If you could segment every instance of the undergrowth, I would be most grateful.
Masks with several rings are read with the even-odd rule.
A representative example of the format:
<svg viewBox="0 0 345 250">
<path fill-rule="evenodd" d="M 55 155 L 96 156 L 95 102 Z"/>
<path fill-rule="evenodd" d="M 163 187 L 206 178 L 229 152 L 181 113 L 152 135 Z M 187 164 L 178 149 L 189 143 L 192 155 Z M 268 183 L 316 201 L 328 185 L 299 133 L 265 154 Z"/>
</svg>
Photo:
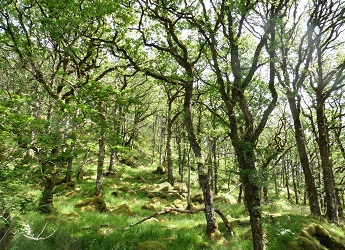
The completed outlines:
<svg viewBox="0 0 345 250">
<path fill-rule="evenodd" d="M 165 214 L 131 227 L 130 225 L 155 212 L 143 209 L 144 205 L 151 201 L 144 192 L 140 191 L 143 185 L 165 185 L 166 176 L 154 174 L 155 167 L 131 166 L 120 165 L 116 169 L 115 176 L 104 179 L 104 199 L 108 208 L 114 208 L 123 204 L 127 204 L 133 215 L 128 215 L 106 212 L 85 211 L 79 208 L 75 208 L 75 204 L 85 199 L 93 196 L 95 185 L 94 175 L 90 175 L 86 179 L 75 181 L 75 187 L 70 189 L 59 186 L 56 188 L 54 204 L 57 209 L 55 213 L 49 215 L 41 214 L 34 210 L 12 216 L 14 221 L 19 221 L 16 226 L 15 236 L 11 242 L 10 249 L 14 250 L 31 249 L 47 250 L 56 249 L 71 249 L 76 250 L 99 249 L 117 249 L 124 250 L 139 249 L 144 242 L 153 249 L 157 243 L 160 249 L 178 250 L 207 249 L 224 249 L 243 250 L 252 249 L 251 232 L 249 221 L 249 216 L 243 204 L 216 203 L 216 207 L 226 214 L 236 233 L 232 238 L 218 215 L 219 229 L 226 241 L 219 241 L 205 237 L 205 221 L 203 213 L 193 214 Z M 299 234 L 302 229 L 312 223 L 318 223 L 325 227 L 329 232 L 345 242 L 345 229 L 329 224 L 324 220 L 309 217 L 306 207 L 296 205 L 284 199 L 280 199 L 263 206 L 263 225 L 266 236 L 266 245 L 268 250 L 287 249 L 290 241 Z M 164 209 L 170 206 L 177 198 L 163 199 L 164 203 L 158 205 L 156 210 Z M 193 187 L 192 193 L 201 193 L 196 182 Z M 36 194 L 38 199 L 39 193 L 35 190 L 30 190 L 30 194 Z M 202 203 L 196 205 L 202 208 Z M 94 171 L 90 166 L 89 172 Z"/>
</svg>

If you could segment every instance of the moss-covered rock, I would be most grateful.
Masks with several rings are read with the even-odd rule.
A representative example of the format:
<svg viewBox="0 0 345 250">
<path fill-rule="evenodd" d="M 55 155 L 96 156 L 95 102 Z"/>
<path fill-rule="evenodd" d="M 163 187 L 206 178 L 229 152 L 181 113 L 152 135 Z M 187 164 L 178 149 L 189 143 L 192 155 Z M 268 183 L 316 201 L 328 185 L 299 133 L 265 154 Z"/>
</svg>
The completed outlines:
<svg viewBox="0 0 345 250">
<path fill-rule="evenodd" d="M 164 166 L 158 166 L 156 170 L 153 172 L 156 174 L 162 175 L 166 174 L 167 170 Z"/>
<path fill-rule="evenodd" d="M 156 211 L 156 210 L 155 206 L 151 203 L 149 203 L 144 205 L 141 207 L 141 208 L 145 210 L 152 211 Z"/>
<path fill-rule="evenodd" d="M 127 186 L 123 186 L 119 188 L 118 189 L 118 190 L 123 192 L 127 192 L 131 189 Z"/>
<path fill-rule="evenodd" d="M 237 200 L 232 196 L 230 195 L 221 195 L 223 196 L 218 196 L 214 198 L 214 202 L 217 203 L 233 204 L 237 204 Z"/>
<path fill-rule="evenodd" d="M 124 203 L 117 207 L 111 210 L 111 213 L 118 214 L 120 214 L 128 216 L 132 216 L 133 214 L 133 213 L 127 204 Z"/>
<path fill-rule="evenodd" d="M 168 184 L 164 185 L 163 185 L 159 191 L 161 191 L 165 192 L 169 191 L 170 187 L 170 185 Z"/>
<path fill-rule="evenodd" d="M 288 249 L 297 250 L 307 249 L 314 250 L 322 250 L 326 249 L 337 250 L 345 250 L 345 244 L 335 237 L 330 234 L 324 227 L 318 224 L 313 223 L 301 231 L 299 236 L 289 243 L 290 248 Z"/>
<path fill-rule="evenodd" d="M 196 202 L 203 203 L 204 201 L 204 199 L 203 194 L 196 194 L 191 197 L 192 202 Z"/>
<path fill-rule="evenodd" d="M 290 242 L 288 249 L 293 250 L 300 250 L 304 249 L 313 250 L 320 250 L 321 248 L 314 243 L 316 242 L 314 242 L 308 238 L 300 236 Z"/>
<path fill-rule="evenodd" d="M 126 193 L 129 195 L 133 196 L 137 194 L 136 191 L 132 190 L 130 190 Z"/>
<path fill-rule="evenodd" d="M 107 207 L 105 202 L 103 198 L 101 197 L 94 197 L 93 200 L 93 205 L 95 206 L 95 210 L 101 212 L 105 212 L 107 211 Z"/>
<path fill-rule="evenodd" d="M 80 208 L 85 211 L 94 211 L 105 212 L 107 211 L 107 207 L 105 202 L 103 198 L 101 197 L 95 197 L 93 198 L 88 198 L 82 201 L 78 202 L 75 206 L 76 208 Z"/>
<path fill-rule="evenodd" d="M 146 242 L 142 242 L 138 243 L 137 248 L 137 250 L 165 250 L 167 249 L 165 245 L 163 243 L 156 241 L 144 241 Z"/>
<path fill-rule="evenodd" d="M 187 190 L 187 187 L 185 183 L 175 183 L 173 189 L 179 192 L 187 192 L 188 188 Z"/>
<path fill-rule="evenodd" d="M 65 215 L 67 215 L 67 219 L 68 221 L 75 220 L 80 218 L 80 215 L 76 212 L 72 212 L 67 214 Z"/>
<path fill-rule="evenodd" d="M 180 209 L 184 209 L 187 205 L 186 203 L 179 199 L 177 199 L 172 203 L 172 207 L 175 208 Z"/>
</svg>

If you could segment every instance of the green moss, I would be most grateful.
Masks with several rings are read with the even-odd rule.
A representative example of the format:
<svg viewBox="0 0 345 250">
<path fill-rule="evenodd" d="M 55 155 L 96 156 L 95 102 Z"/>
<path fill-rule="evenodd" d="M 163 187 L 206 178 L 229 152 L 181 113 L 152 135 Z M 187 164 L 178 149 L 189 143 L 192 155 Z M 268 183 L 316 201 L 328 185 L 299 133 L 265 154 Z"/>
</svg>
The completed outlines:
<svg viewBox="0 0 345 250">
<path fill-rule="evenodd" d="M 320 250 L 320 249 L 313 241 L 306 237 L 300 236 L 299 236 L 290 243 L 288 248 L 286 249 L 295 250 L 305 250 L 303 249 L 312 250 Z"/>
</svg>

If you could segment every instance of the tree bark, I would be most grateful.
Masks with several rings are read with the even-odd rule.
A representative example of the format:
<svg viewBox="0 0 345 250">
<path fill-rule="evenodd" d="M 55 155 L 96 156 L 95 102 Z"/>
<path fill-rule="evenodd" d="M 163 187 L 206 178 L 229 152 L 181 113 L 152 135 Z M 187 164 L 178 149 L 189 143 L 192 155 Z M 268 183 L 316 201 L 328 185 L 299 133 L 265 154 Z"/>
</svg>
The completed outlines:
<svg viewBox="0 0 345 250">
<path fill-rule="evenodd" d="M 203 193 L 205 210 L 206 224 L 207 222 L 206 231 L 206 235 L 210 236 L 218 230 L 218 226 L 216 222 L 215 215 L 213 199 L 211 190 L 209 182 L 209 178 L 205 164 L 203 155 L 201 149 L 201 147 L 197 139 L 194 131 L 192 115 L 192 97 L 193 83 L 191 82 L 185 88 L 184 111 L 184 120 L 186 129 L 188 134 L 188 138 L 192 149 L 196 158 L 198 170 L 199 184 L 201 189 Z"/>
<path fill-rule="evenodd" d="M 45 175 L 44 180 L 44 189 L 42 193 L 42 195 L 39 201 L 40 212 L 41 211 L 45 213 L 51 213 L 54 206 L 53 199 L 54 190 L 55 186 L 56 172 L 56 167 L 55 163 L 49 162 L 45 162 L 41 165 L 43 165 L 43 171 Z"/>
<path fill-rule="evenodd" d="M 67 182 L 71 182 L 72 180 L 72 175 L 73 161 L 74 157 L 73 156 L 75 148 L 74 144 L 75 144 L 74 140 L 70 145 L 70 151 L 68 156 L 67 165 L 65 180 L 64 180 L 67 184 Z"/>
<path fill-rule="evenodd" d="M 298 204 L 299 204 L 299 200 L 297 183 L 296 172 L 295 168 L 294 167 L 291 171 L 292 174 L 293 184 L 295 199 L 295 203 Z"/>
<path fill-rule="evenodd" d="M 290 200 L 291 198 L 289 182 L 289 174 L 288 167 L 290 166 L 287 166 L 288 164 L 287 160 L 284 159 L 283 162 L 283 181 L 284 181 L 287 193 L 287 199 Z"/>
<path fill-rule="evenodd" d="M 103 175 L 103 170 L 105 155 L 105 143 L 104 132 L 102 128 L 100 129 L 102 130 L 100 136 L 98 143 L 99 147 L 98 157 L 97 172 L 96 183 L 96 187 L 95 192 L 96 196 L 102 196 Z"/>
<path fill-rule="evenodd" d="M 333 173 L 333 169 L 331 160 L 329 138 L 327 124 L 326 119 L 324 98 L 323 94 L 316 91 L 317 97 L 317 104 L 316 109 L 318 132 L 318 143 L 321 160 L 322 166 L 323 179 L 325 191 L 326 215 L 328 219 L 332 222 L 337 224 L 339 223 L 337 202 L 335 190 L 335 183 Z"/>
<path fill-rule="evenodd" d="M 294 128 L 294 133 L 298 151 L 300 162 L 303 169 L 305 183 L 306 183 L 307 194 L 308 198 L 308 202 L 311 214 L 315 216 L 321 216 L 321 211 L 319 203 L 318 195 L 313 174 L 309 162 L 309 158 L 307 152 L 306 146 L 305 139 L 302 126 L 300 119 L 300 98 L 293 95 L 290 91 L 287 95 L 291 114 L 293 118 Z"/>
<path fill-rule="evenodd" d="M 114 173 L 114 169 L 116 157 L 116 151 L 114 148 L 112 151 L 111 149 L 110 158 L 108 170 L 109 173 Z"/>
<path fill-rule="evenodd" d="M 50 157 L 49 154 L 48 154 L 46 159 L 43 159 L 42 166 L 42 171 L 45 175 L 44 180 L 44 189 L 42 193 L 42 195 L 39 201 L 40 212 L 41 211 L 45 213 L 51 213 L 54 206 L 53 201 L 53 197 L 55 185 L 56 173 L 57 167 L 55 162 L 52 162 L 52 160 L 48 160 L 48 156 L 53 159 L 57 157 L 58 153 L 58 148 L 56 144 L 52 149 L 50 153 Z M 58 143 L 56 138 L 53 140 L 57 143 Z"/>
<path fill-rule="evenodd" d="M 167 138 L 166 151 L 167 163 L 168 181 L 173 187 L 174 184 L 173 168 L 172 149 L 172 129 L 173 121 L 171 117 L 171 107 L 170 104 L 168 109 L 167 126 Z"/>
<path fill-rule="evenodd" d="M 245 204 L 250 216 L 251 228 L 253 239 L 253 243 L 254 249 L 265 249 L 263 242 L 264 235 L 262 225 L 261 204 L 259 180 L 258 177 L 259 177 L 255 166 L 255 158 L 254 145 L 249 141 L 243 141 L 235 143 L 234 142 L 234 146 L 240 167 L 240 177 L 243 184 Z"/>
</svg>

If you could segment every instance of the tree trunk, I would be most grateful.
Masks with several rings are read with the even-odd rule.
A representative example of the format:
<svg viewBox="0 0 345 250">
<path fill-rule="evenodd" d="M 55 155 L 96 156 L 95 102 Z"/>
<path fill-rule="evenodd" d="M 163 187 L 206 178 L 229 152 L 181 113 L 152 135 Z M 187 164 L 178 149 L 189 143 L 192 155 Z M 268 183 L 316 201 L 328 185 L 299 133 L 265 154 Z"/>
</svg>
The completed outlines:
<svg viewBox="0 0 345 250">
<path fill-rule="evenodd" d="M 159 165 L 162 166 L 164 165 L 165 157 L 165 153 L 163 149 L 164 140 L 165 134 L 165 128 L 164 125 L 161 129 L 160 137 L 159 150 Z"/>
<path fill-rule="evenodd" d="M 177 138 L 177 143 L 179 164 L 179 170 L 180 182 L 183 183 L 184 181 L 184 168 L 186 164 L 185 161 L 186 155 L 186 151 L 185 147 L 182 142 L 182 136 L 178 135 Z"/>
<path fill-rule="evenodd" d="M 12 224 L 11 226 L 12 219 L 7 209 L 3 207 L 0 211 L 0 215 L 1 220 L 0 227 L 0 250 L 5 250 L 10 249 L 10 245 L 11 241 L 15 235 L 13 232 L 14 229 L 11 228 Z"/>
<path fill-rule="evenodd" d="M 174 184 L 173 167 L 172 150 L 172 128 L 173 122 L 170 116 L 171 116 L 170 111 L 171 113 L 171 108 L 170 106 L 168 111 L 167 126 L 167 138 L 166 151 L 167 163 L 168 181 L 173 187 Z"/>
<path fill-rule="evenodd" d="M 215 215 L 213 199 L 211 189 L 209 183 L 209 179 L 203 156 L 200 145 L 196 137 L 194 130 L 192 116 L 192 97 L 193 83 L 191 83 L 185 87 L 184 113 L 184 120 L 186 129 L 188 134 L 188 138 L 192 149 L 196 158 L 198 170 L 199 184 L 202 190 L 204 198 L 205 214 L 207 226 L 206 229 L 206 235 L 210 236 L 218 230 L 218 226 L 216 222 Z"/>
<path fill-rule="evenodd" d="M 53 207 L 53 198 L 55 183 L 55 174 L 53 173 L 49 173 L 51 174 L 47 174 L 44 181 L 44 189 L 42 193 L 42 196 L 39 202 L 39 206 L 49 206 Z"/>
<path fill-rule="evenodd" d="M 340 198 L 339 191 L 337 188 L 335 191 L 338 206 L 338 210 L 339 218 L 344 219 L 344 213 L 342 204 L 343 204 Z"/>
<path fill-rule="evenodd" d="M 53 201 L 53 197 L 55 185 L 56 173 L 56 165 L 53 163 L 49 162 L 45 162 L 44 164 L 43 162 L 43 171 L 45 175 L 44 182 L 44 189 L 42 193 L 42 195 L 39 201 L 40 212 L 41 211 L 45 213 L 51 213 L 54 206 Z"/>
<path fill-rule="evenodd" d="M 213 146 L 215 142 L 212 137 L 208 140 L 209 146 L 208 164 L 208 173 L 210 180 L 210 186 L 213 192 L 214 192 L 215 188 L 214 190 L 214 169 L 215 167 L 213 159 Z"/>
<path fill-rule="evenodd" d="M 293 93 L 287 93 L 290 110 L 293 118 L 294 126 L 294 133 L 298 151 L 300 162 L 303 169 L 304 177 L 306 185 L 309 206 L 311 214 L 315 216 L 321 216 L 321 211 L 319 203 L 318 195 L 313 174 L 309 162 L 309 158 L 307 152 L 306 146 L 305 139 L 302 126 L 300 119 L 300 98 L 293 95 Z"/>
<path fill-rule="evenodd" d="M 218 172 L 219 160 L 218 162 L 219 156 L 217 160 L 216 147 L 216 140 L 214 137 L 214 143 L 212 149 L 214 169 L 214 177 L 213 175 L 214 181 L 214 192 L 217 196 L 219 190 L 218 185 Z"/>
<path fill-rule="evenodd" d="M 111 151 L 110 156 L 110 160 L 108 170 L 109 173 L 114 173 L 114 169 L 116 157 L 116 150 L 114 149 L 112 150 Z"/>
<path fill-rule="evenodd" d="M 235 143 L 233 145 L 235 149 L 240 168 L 240 175 L 241 181 L 243 185 L 244 193 L 245 204 L 250 216 L 251 229 L 253 238 L 253 243 L 254 249 L 265 249 L 263 240 L 264 236 L 262 225 L 261 204 L 260 193 L 260 189 L 258 175 L 255 165 L 255 157 L 254 146 L 251 142 L 245 141 Z"/>
<path fill-rule="evenodd" d="M 102 192 L 103 176 L 103 170 L 105 155 L 105 143 L 104 132 L 102 128 L 101 134 L 98 142 L 99 146 L 98 158 L 97 171 L 96 184 L 96 188 L 95 192 L 96 196 L 102 196 Z"/>
<path fill-rule="evenodd" d="M 325 191 L 325 195 L 326 211 L 327 219 L 334 223 L 338 224 L 339 222 L 338 214 L 337 201 L 335 191 L 335 183 L 333 173 L 330 151 L 330 147 L 328 135 L 328 131 L 326 119 L 325 108 L 324 97 L 321 93 L 317 92 L 317 105 L 316 109 L 318 132 L 318 143 L 321 160 L 322 166 L 323 179 Z"/>
<path fill-rule="evenodd" d="M 65 180 L 64 180 L 67 184 L 67 182 L 71 182 L 72 180 L 72 175 L 73 161 L 74 157 L 73 156 L 75 148 L 74 145 L 74 141 L 73 141 L 70 146 L 70 150 L 67 163 L 67 166 Z"/>
<path fill-rule="evenodd" d="M 156 142 L 156 137 L 157 123 L 158 123 L 157 121 L 158 119 L 156 115 L 155 120 L 152 126 L 152 131 L 153 135 L 152 142 L 152 149 L 151 164 L 153 164 L 155 158 Z"/>
<path fill-rule="evenodd" d="M 243 189 L 243 185 L 241 184 L 239 188 L 239 193 L 237 201 L 238 204 L 242 204 L 242 197 Z"/>
<path fill-rule="evenodd" d="M 44 162 L 42 164 L 42 170 L 45 175 L 44 180 L 44 189 L 42 193 L 42 195 L 39 201 L 40 212 L 41 211 L 45 213 L 51 213 L 54 206 L 53 201 L 54 188 L 55 188 L 56 171 L 57 167 L 55 163 L 49 160 L 45 159 L 44 158 Z M 58 154 L 58 148 L 56 144 L 51 151 L 50 156 L 53 160 Z M 57 141 L 56 138 L 55 141 Z"/>
<path fill-rule="evenodd" d="M 283 181 L 285 182 L 285 186 L 287 191 L 287 199 L 290 200 L 291 198 L 289 183 L 289 176 L 287 162 L 284 158 L 283 163 Z"/>
<path fill-rule="evenodd" d="M 292 175 L 293 183 L 294 192 L 295 196 L 295 203 L 298 204 L 299 204 L 298 190 L 297 185 L 296 171 L 294 167 L 291 171 Z"/>
<path fill-rule="evenodd" d="M 190 210 L 192 208 L 191 199 L 191 173 L 190 156 L 190 150 L 188 151 L 187 162 L 188 169 L 187 184 L 187 208 L 185 209 Z"/>
</svg>

